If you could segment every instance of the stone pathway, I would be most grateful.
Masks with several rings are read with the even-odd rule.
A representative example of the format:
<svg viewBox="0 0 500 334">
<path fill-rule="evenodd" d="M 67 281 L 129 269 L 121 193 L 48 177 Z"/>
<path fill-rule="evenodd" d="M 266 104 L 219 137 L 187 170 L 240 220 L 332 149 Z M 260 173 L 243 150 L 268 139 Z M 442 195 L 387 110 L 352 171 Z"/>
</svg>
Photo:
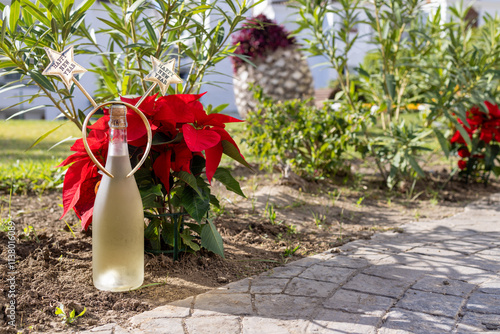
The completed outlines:
<svg viewBox="0 0 500 334">
<path fill-rule="evenodd" d="M 403 226 L 404 233 L 387 232 L 375 235 L 371 240 L 360 240 L 349 243 L 334 252 L 328 252 L 300 260 L 251 278 L 236 282 L 210 292 L 166 305 L 133 317 L 127 325 L 110 324 L 80 333 L 116 334 L 129 333 L 204 334 L 219 333 L 223 334 L 340 333 L 384 334 L 417 333 L 500 333 L 500 193 L 487 199 L 468 206 L 463 213 L 441 221 L 416 222 Z"/>
</svg>

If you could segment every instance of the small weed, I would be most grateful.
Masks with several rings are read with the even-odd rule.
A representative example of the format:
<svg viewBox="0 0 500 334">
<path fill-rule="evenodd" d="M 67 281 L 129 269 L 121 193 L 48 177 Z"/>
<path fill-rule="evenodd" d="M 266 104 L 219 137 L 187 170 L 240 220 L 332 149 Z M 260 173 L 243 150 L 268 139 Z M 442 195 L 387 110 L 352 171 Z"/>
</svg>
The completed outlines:
<svg viewBox="0 0 500 334">
<path fill-rule="evenodd" d="M 22 233 L 20 234 L 20 238 L 22 239 L 31 240 L 35 239 L 37 243 L 40 243 L 40 241 L 38 238 L 35 228 L 32 226 L 28 226 L 24 228 Z"/>
<path fill-rule="evenodd" d="M 251 198 L 252 214 L 255 213 L 255 207 L 257 200 L 257 198 L 253 197 Z"/>
<path fill-rule="evenodd" d="M 331 200 L 332 206 L 335 206 L 336 203 L 339 199 L 342 194 L 342 191 L 337 189 L 335 189 L 335 190 L 328 193 Z"/>
<path fill-rule="evenodd" d="M 391 198 L 388 198 L 387 201 L 387 206 L 390 207 L 392 206 L 392 202 Z"/>
<path fill-rule="evenodd" d="M 320 228 L 322 223 L 324 223 L 326 219 L 326 217 L 325 215 L 320 213 L 316 213 L 313 211 L 311 211 L 311 213 L 313 217 L 315 224 L 318 228 Z"/>
<path fill-rule="evenodd" d="M 83 316 L 86 311 L 86 307 L 80 314 L 76 315 L 74 308 L 69 314 L 66 314 L 63 303 L 62 305 L 61 303 L 60 306 L 56 308 L 55 314 L 61 317 L 61 322 L 69 325 L 74 323 L 78 317 L 79 317 Z"/>
<path fill-rule="evenodd" d="M 338 236 L 337 241 L 342 242 L 343 240 L 343 225 L 342 221 L 337 221 L 339 225 L 339 238 Z"/>
<path fill-rule="evenodd" d="M 76 236 L 71 227 L 66 220 L 63 219 L 63 220 L 66 224 L 74 239 L 75 238 L 76 240 Z"/>
<path fill-rule="evenodd" d="M 267 212 L 267 217 L 272 225 L 277 225 L 281 223 L 283 221 L 276 221 L 277 216 L 277 212 L 275 211 L 274 206 L 273 204 L 269 204 L 269 202 L 267 202 L 265 210 L 266 214 Z"/>
<path fill-rule="evenodd" d="M 360 197 L 356 203 L 356 207 L 359 208 L 362 206 L 362 203 L 365 198 L 364 197 Z"/>
<path fill-rule="evenodd" d="M 300 247 L 300 244 L 293 248 L 292 247 L 294 246 L 287 246 L 284 251 L 282 255 L 282 257 L 285 263 L 288 261 L 288 258 L 294 255 Z"/>
<path fill-rule="evenodd" d="M 419 222 L 419 220 L 421 216 L 420 212 L 417 210 L 416 209 L 414 216 L 417 222 L 418 220 Z"/>
<path fill-rule="evenodd" d="M 225 214 L 226 210 L 225 209 L 225 204 L 223 200 L 222 200 L 220 201 L 219 202 L 219 206 L 213 205 L 211 205 L 211 210 L 216 217 L 219 217 Z"/>
<path fill-rule="evenodd" d="M 287 228 L 287 235 L 289 236 L 294 235 L 298 233 L 295 225 L 288 225 Z"/>
</svg>

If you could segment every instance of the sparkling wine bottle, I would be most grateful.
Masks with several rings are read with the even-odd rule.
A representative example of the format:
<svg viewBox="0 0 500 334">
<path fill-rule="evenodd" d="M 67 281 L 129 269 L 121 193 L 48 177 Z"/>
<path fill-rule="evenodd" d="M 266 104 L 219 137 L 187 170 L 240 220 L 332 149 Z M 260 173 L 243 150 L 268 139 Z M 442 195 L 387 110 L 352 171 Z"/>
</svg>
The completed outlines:
<svg viewBox="0 0 500 334">
<path fill-rule="evenodd" d="M 96 195 L 93 214 L 92 233 L 93 284 L 100 290 L 115 291 L 124 291 L 136 288 L 142 285 L 144 274 L 144 218 L 141 198 L 134 176 L 127 177 L 131 169 L 126 135 L 127 129 L 126 114 L 127 110 L 124 105 L 113 104 L 110 109 L 110 134 L 106 168 L 115 177 L 103 176 Z"/>
</svg>

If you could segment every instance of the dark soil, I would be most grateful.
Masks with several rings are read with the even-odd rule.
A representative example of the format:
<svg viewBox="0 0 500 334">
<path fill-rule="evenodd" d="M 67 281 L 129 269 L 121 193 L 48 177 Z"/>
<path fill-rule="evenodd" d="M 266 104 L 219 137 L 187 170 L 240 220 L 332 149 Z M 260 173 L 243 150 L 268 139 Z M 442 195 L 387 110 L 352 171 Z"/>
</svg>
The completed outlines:
<svg viewBox="0 0 500 334">
<path fill-rule="evenodd" d="M 52 332 L 68 331 L 68 327 L 54 312 L 61 303 L 68 312 L 74 309 L 77 314 L 86 308 L 86 313 L 71 325 L 73 329 L 86 329 L 111 322 L 122 322 L 136 314 L 166 303 L 185 298 L 264 271 L 302 257 L 325 251 L 357 238 L 368 238 L 378 231 L 403 232 L 397 227 L 406 222 L 444 218 L 460 212 L 467 203 L 500 190 L 497 181 L 487 186 L 445 181 L 446 172 L 431 174 L 431 178 L 412 189 L 404 184 L 398 191 L 388 192 L 376 178 L 345 179 L 350 186 L 342 186 L 332 181 L 308 182 L 293 180 L 284 181 L 276 174 L 252 174 L 237 168 L 235 172 L 248 199 L 242 199 L 227 193 L 223 187 L 216 185 L 214 191 L 223 205 L 215 222 L 224 239 L 225 259 L 205 251 L 194 254 L 185 254 L 175 263 L 170 256 L 145 254 L 145 284 L 160 283 L 127 293 L 114 293 L 98 291 L 92 284 L 91 251 L 91 232 L 79 232 L 79 222 L 72 213 L 60 221 L 62 199 L 59 191 L 38 196 L 0 194 L 0 217 L 4 223 L 10 212 L 17 231 L 15 289 L 17 306 L 16 313 L 16 330 L 8 324 L 6 307 L 9 302 L 7 281 L 9 274 L 7 259 L 8 234 L 0 232 L 1 267 L 0 306 L 0 333 L 23 331 Z M 269 218 L 270 207 L 277 212 L 276 219 Z M 28 233 L 28 226 L 34 229 Z"/>
</svg>

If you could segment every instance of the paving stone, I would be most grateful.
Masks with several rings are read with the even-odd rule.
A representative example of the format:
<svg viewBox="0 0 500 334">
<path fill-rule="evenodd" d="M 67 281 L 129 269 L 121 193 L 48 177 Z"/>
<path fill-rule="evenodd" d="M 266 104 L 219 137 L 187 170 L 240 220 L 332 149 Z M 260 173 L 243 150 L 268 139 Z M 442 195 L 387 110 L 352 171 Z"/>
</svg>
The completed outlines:
<svg viewBox="0 0 500 334">
<path fill-rule="evenodd" d="M 315 257 L 308 257 L 295 261 L 291 262 L 286 266 L 292 266 L 309 267 L 314 264 L 316 264 L 322 262 L 323 260 L 319 258 Z"/>
<path fill-rule="evenodd" d="M 390 297 L 400 297 L 409 285 L 408 283 L 395 280 L 393 280 L 362 274 L 358 274 L 343 286 L 344 289 L 354 290 L 367 293 L 379 295 Z"/>
<path fill-rule="evenodd" d="M 324 334 L 332 334 L 336 333 L 341 334 L 350 333 L 375 334 L 377 325 L 380 320 L 378 316 L 366 314 L 356 314 L 330 310 L 323 310 L 316 314 L 315 313 L 313 320 L 311 320 L 310 324 L 305 333 Z M 264 333 L 272 333 L 270 332 L 261 332 Z"/>
<path fill-rule="evenodd" d="M 384 322 L 378 333 L 381 334 L 391 334 L 400 333 L 399 331 L 404 331 L 401 333 L 425 334 L 441 334 L 450 332 L 454 326 L 454 320 L 449 318 L 434 316 L 432 315 L 395 308 L 388 313 L 384 318 Z"/>
<path fill-rule="evenodd" d="M 500 258 L 500 248 L 491 248 L 493 249 L 488 249 L 477 253 L 477 255 L 485 255 L 492 256 Z"/>
<path fill-rule="evenodd" d="M 185 323 L 188 333 L 193 334 L 197 333 L 210 334 L 240 334 L 240 329 L 239 320 L 237 317 L 221 316 L 215 316 L 213 317 L 194 317 L 185 319 Z"/>
<path fill-rule="evenodd" d="M 250 294 L 203 294 L 196 297 L 192 316 L 219 315 L 249 315 L 253 314 Z"/>
<path fill-rule="evenodd" d="M 455 251 L 445 250 L 447 249 L 441 249 L 437 247 L 417 247 L 408 251 L 407 253 L 415 253 L 425 255 L 437 256 L 442 257 L 453 257 L 457 258 L 463 256 L 463 254 Z"/>
<path fill-rule="evenodd" d="M 140 334 L 144 333 L 144 331 L 135 329 L 126 329 L 117 325 L 113 329 L 113 334 Z"/>
<path fill-rule="evenodd" d="M 261 316 L 272 317 L 287 317 L 301 319 L 305 319 L 315 312 L 320 300 L 319 298 L 294 296 L 293 296 L 277 294 L 275 295 L 255 295 L 255 306 L 257 310 L 257 314 Z"/>
<path fill-rule="evenodd" d="M 500 233 L 494 234 L 490 233 L 487 235 L 478 234 L 461 239 L 464 241 L 472 243 L 477 243 L 483 245 L 492 247 L 496 245 L 500 245 Z"/>
<path fill-rule="evenodd" d="M 500 315 L 500 295 L 487 294 L 483 293 L 473 293 L 467 302 L 466 306 L 467 310 L 476 312 L 483 313 L 495 314 Z"/>
<path fill-rule="evenodd" d="M 422 242 L 412 242 L 412 240 L 407 241 L 399 240 L 392 240 L 389 242 L 383 242 L 379 244 L 370 244 L 370 248 L 371 247 L 385 253 L 386 252 L 395 253 L 399 253 L 408 251 L 414 248 L 423 246 L 425 244 Z"/>
<path fill-rule="evenodd" d="M 400 265 L 386 264 L 384 265 L 375 265 L 362 271 L 363 273 L 375 276 L 392 279 L 400 280 L 412 283 L 425 276 L 429 271 L 409 266 Z"/>
<path fill-rule="evenodd" d="M 486 255 L 475 254 L 471 256 L 463 259 L 462 264 L 472 267 L 477 268 L 494 273 L 500 271 L 500 262 L 498 261 L 499 257 Z"/>
<path fill-rule="evenodd" d="M 342 289 L 337 291 L 334 295 L 326 300 L 322 305 L 326 308 L 334 309 L 352 313 L 361 313 L 381 316 L 395 303 L 395 299 L 352 291 Z"/>
<path fill-rule="evenodd" d="M 371 264 L 376 264 L 380 262 L 380 261 L 394 255 L 383 254 L 373 253 L 371 254 L 361 254 L 353 255 L 351 256 L 355 259 L 363 259 L 367 261 Z"/>
<path fill-rule="evenodd" d="M 144 322 L 140 324 L 140 330 L 145 334 L 184 334 L 184 330 L 182 324 L 182 319 L 170 318 L 163 318 L 161 319 L 152 319 Z"/>
<path fill-rule="evenodd" d="M 479 291 L 483 293 L 500 295 L 500 277 L 496 279 L 490 280 L 479 285 Z"/>
<path fill-rule="evenodd" d="M 356 269 L 364 268 L 371 265 L 367 260 L 363 259 L 355 259 L 351 257 L 342 255 L 339 255 L 326 260 L 321 264 L 324 266 L 338 267 L 342 267 Z"/>
<path fill-rule="evenodd" d="M 420 255 L 420 261 L 415 261 L 407 265 L 417 269 L 425 270 L 434 276 L 439 277 L 445 277 L 451 279 L 462 280 L 474 284 L 480 284 L 492 278 L 494 274 L 490 271 L 485 270 L 463 264 L 467 264 L 465 261 L 458 258 L 451 258 L 434 256 Z"/>
<path fill-rule="evenodd" d="M 252 280 L 251 284 L 250 293 L 282 293 L 290 279 L 286 278 L 275 278 L 263 277 L 259 277 Z"/>
<path fill-rule="evenodd" d="M 283 278 L 292 278 L 297 276 L 305 270 L 305 268 L 304 267 L 296 266 L 288 266 L 284 267 L 278 267 L 271 270 L 262 274 L 258 276 L 260 277 L 264 277 Z"/>
<path fill-rule="evenodd" d="M 353 269 L 344 268 L 340 268 L 325 266 L 316 264 L 306 269 L 303 273 L 299 275 L 300 278 L 304 278 L 328 282 L 332 283 L 341 284 L 357 271 Z"/>
<path fill-rule="evenodd" d="M 306 279 L 296 277 L 292 279 L 285 290 L 285 294 L 292 295 L 300 296 L 321 297 L 326 297 L 330 295 L 333 291 L 339 287 L 339 284 Z"/>
<path fill-rule="evenodd" d="M 146 311 L 131 318 L 130 321 L 133 324 L 137 324 L 150 319 L 163 318 L 179 318 L 188 317 L 190 312 L 190 307 L 193 297 L 177 302 L 177 305 L 170 304 L 158 307 L 150 311 Z"/>
<path fill-rule="evenodd" d="M 398 307 L 413 311 L 428 313 L 440 316 L 455 317 L 458 313 L 464 299 L 460 297 L 416 290 L 409 289 L 405 294 L 401 300 L 397 303 L 396 307 Z"/>
<path fill-rule="evenodd" d="M 207 293 L 248 293 L 249 291 L 250 283 L 250 279 L 247 278 L 239 281 L 230 283 L 222 287 L 217 288 Z"/>
<path fill-rule="evenodd" d="M 284 334 L 301 334 L 306 333 L 306 329 L 309 321 L 303 320 L 286 320 L 269 318 L 261 317 L 244 317 L 242 321 L 242 334 L 256 334 L 261 333 Z"/>
<path fill-rule="evenodd" d="M 464 282 L 457 280 L 448 279 L 436 277 L 424 277 L 412 286 L 412 289 L 438 293 L 446 295 L 452 295 L 462 297 L 466 297 L 474 289 L 475 285 Z"/>
<path fill-rule="evenodd" d="M 437 246 L 437 247 L 465 254 L 470 254 L 478 252 L 484 250 L 488 248 L 488 246 L 468 242 L 461 240 L 447 240 L 435 246 Z"/>
<path fill-rule="evenodd" d="M 102 326 L 96 327 L 92 329 L 84 331 L 79 331 L 76 333 L 81 334 L 90 334 L 94 333 L 101 334 L 113 334 L 113 331 L 116 326 L 118 326 L 117 324 L 113 323 L 109 324 L 103 325 Z"/>
<path fill-rule="evenodd" d="M 482 314 L 471 312 L 467 312 L 462 319 L 461 324 L 462 325 L 466 326 L 470 329 L 472 329 L 476 332 L 481 331 L 496 331 L 500 332 L 500 318 L 498 315 L 490 314 Z"/>
</svg>

